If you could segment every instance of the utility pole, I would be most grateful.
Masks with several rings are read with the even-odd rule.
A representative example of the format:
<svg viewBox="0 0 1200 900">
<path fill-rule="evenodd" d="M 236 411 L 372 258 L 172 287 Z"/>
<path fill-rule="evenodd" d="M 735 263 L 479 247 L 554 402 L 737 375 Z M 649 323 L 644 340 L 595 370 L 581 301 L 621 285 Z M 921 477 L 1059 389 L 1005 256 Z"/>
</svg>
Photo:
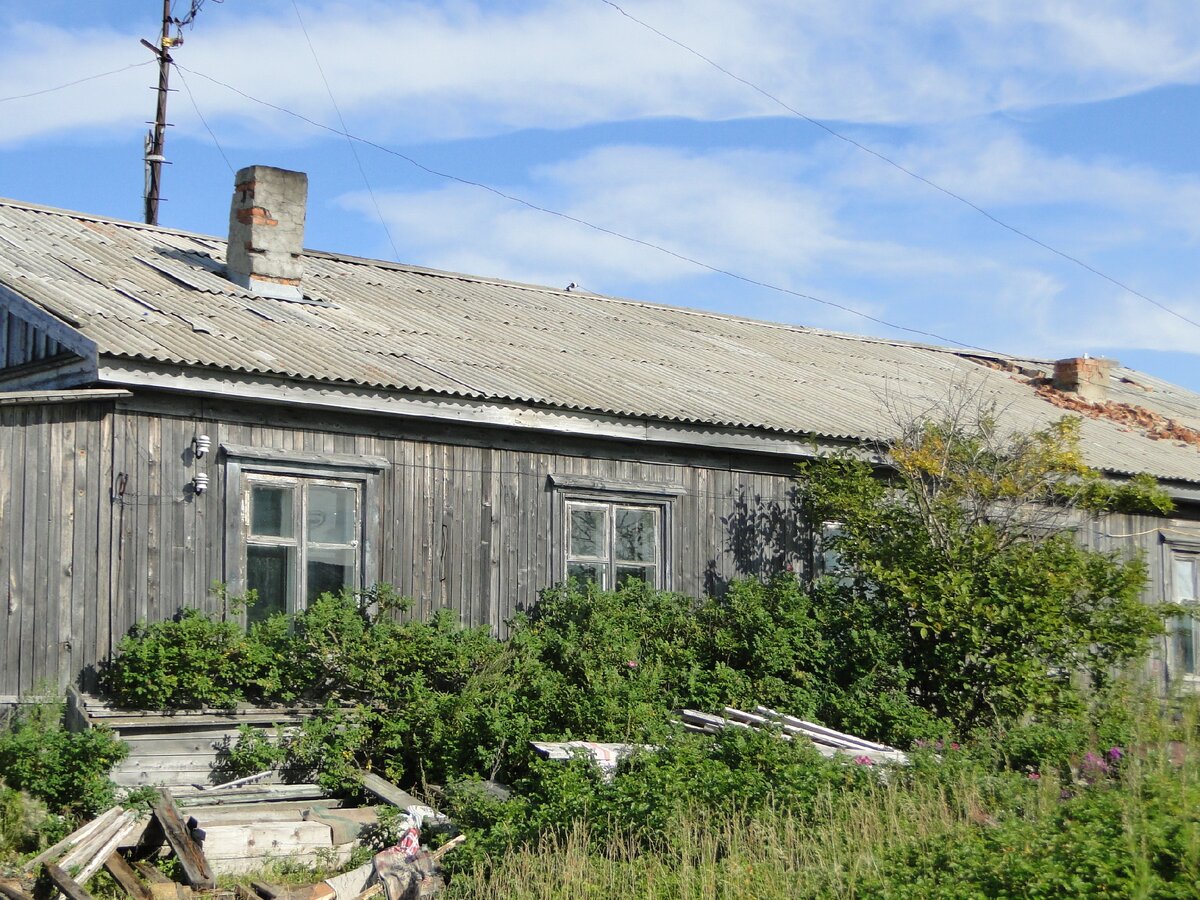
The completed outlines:
<svg viewBox="0 0 1200 900">
<path fill-rule="evenodd" d="M 171 39 L 170 28 L 172 21 L 170 0 L 163 0 L 163 12 L 161 36 L 158 47 L 143 38 L 140 42 L 157 56 L 159 64 L 156 117 L 145 139 L 145 223 L 157 226 L 164 159 L 167 106 L 169 74 L 172 59 L 169 53 L 171 47 L 182 42 L 182 38 Z"/>
</svg>

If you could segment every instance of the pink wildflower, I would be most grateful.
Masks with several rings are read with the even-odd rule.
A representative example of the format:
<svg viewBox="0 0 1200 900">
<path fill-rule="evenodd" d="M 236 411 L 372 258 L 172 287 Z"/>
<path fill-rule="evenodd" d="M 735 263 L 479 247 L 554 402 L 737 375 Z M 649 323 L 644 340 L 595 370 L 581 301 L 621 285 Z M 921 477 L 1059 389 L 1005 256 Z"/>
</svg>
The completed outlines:
<svg viewBox="0 0 1200 900">
<path fill-rule="evenodd" d="M 874 765 L 873 760 L 869 756 L 861 755 L 854 757 L 853 762 L 859 765 L 868 766 Z"/>
</svg>

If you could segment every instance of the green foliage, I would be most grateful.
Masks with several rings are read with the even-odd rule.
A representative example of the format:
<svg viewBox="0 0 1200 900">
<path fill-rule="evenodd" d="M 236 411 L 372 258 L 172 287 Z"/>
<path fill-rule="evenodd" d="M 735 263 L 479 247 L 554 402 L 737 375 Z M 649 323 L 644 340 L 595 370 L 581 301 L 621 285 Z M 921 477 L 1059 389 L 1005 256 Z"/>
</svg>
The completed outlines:
<svg viewBox="0 0 1200 900">
<path fill-rule="evenodd" d="M 149 625 L 140 623 L 118 643 L 116 656 L 101 672 L 101 689 L 118 704 L 133 708 L 159 709 L 197 707 L 232 707 L 245 699 L 259 681 L 262 668 L 257 647 L 235 622 L 214 620 L 197 609 L 182 609 L 174 619 Z"/>
<path fill-rule="evenodd" d="M 1042 432 L 1003 436 L 989 417 L 917 424 L 888 453 L 896 476 L 886 483 L 865 463 L 846 458 L 813 461 L 802 466 L 801 489 L 814 522 L 837 521 L 841 526 L 832 543 L 840 561 L 839 577 L 827 579 L 815 590 L 835 627 L 830 639 L 843 650 L 834 680 L 845 696 L 838 701 L 864 724 L 895 736 L 929 727 L 910 707 L 918 707 L 962 734 L 980 725 L 1013 722 L 1031 711 L 1069 708 L 1079 701 L 1074 673 L 1085 672 L 1094 686 L 1103 686 L 1113 671 L 1146 655 L 1150 638 L 1162 632 L 1161 612 L 1139 602 L 1145 564 L 1082 548 L 1064 528 L 1086 514 L 1100 487 L 1098 476 L 1083 465 L 1078 447 L 1078 422 L 1066 418 Z M 895 710 L 859 702 L 871 693 L 888 697 Z M 1135 493 L 1156 495 L 1146 479 L 1135 479 Z M 1063 498 L 1069 495 L 1078 505 L 1064 510 Z M 1111 491 L 1102 505 L 1118 505 Z"/>
<path fill-rule="evenodd" d="M 96 814 L 113 803 L 116 788 L 107 777 L 110 770 L 127 755 L 129 749 L 106 728 L 94 728 L 79 732 L 69 732 L 62 726 L 62 704 L 41 703 L 16 712 L 5 730 L 0 733 L 0 769 L 7 784 L 45 802 L 54 812 L 71 817 L 84 817 Z"/>
<path fill-rule="evenodd" d="M 40 836 L 54 824 L 44 803 L 23 792 L 9 787 L 0 779 L 0 864 L 15 854 L 33 849 L 38 845 Z"/>
</svg>

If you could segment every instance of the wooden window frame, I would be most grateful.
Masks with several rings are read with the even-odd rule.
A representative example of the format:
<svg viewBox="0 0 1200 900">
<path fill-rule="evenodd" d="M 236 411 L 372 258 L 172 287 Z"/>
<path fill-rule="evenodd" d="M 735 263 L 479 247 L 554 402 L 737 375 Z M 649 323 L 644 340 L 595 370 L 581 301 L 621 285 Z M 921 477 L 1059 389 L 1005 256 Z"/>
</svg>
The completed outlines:
<svg viewBox="0 0 1200 900">
<path fill-rule="evenodd" d="M 1179 663 L 1175 651 L 1175 634 L 1171 624 L 1175 617 L 1168 621 L 1168 632 L 1165 638 L 1165 650 L 1164 657 L 1168 687 L 1173 683 L 1193 691 L 1200 691 L 1200 542 L 1163 537 L 1162 541 L 1163 549 L 1163 600 L 1168 603 L 1178 603 L 1191 611 L 1192 623 L 1193 672 L 1175 671 Z M 1186 560 L 1192 567 L 1191 597 L 1182 602 L 1178 599 L 1182 593 L 1176 581 L 1176 559 Z"/>
<path fill-rule="evenodd" d="M 379 545 L 381 538 L 380 503 L 382 474 L 391 464 L 384 458 L 341 454 L 312 454 L 227 444 L 221 444 L 220 451 L 224 464 L 225 530 L 223 569 L 227 588 L 232 595 L 245 594 L 247 582 L 247 554 L 250 510 L 248 500 L 250 484 L 270 481 L 341 486 L 355 486 L 358 490 L 358 553 L 356 559 L 359 591 L 379 581 Z M 295 591 L 295 602 L 300 605 L 306 600 L 303 591 L 305 576 L 302 562 L 298 561 L 302 574 Z M 272 541 L 255 538 L 253 543 L 266 544 Z"/>
<path fill-rule="evenodd" d="M 606 507 L 609 511 L 607 515 L 608 549 L 604 564 L 607 568 L 610 590 L 619 562 L 613 559 L 612 544 L 615 519 L 612 510 L 618 507 L 655 510 L 657 517 L 655 557 L 656 590 L 672 590 L 674 585 L 673 558 L 673 517 L 675 499 L 685 491 L 681 485 L 671 483 L 641 482 L 602 479 L 591 476 L 551 474 L 549 480 L 555 494 L 553 507 L 555 523 L 551 565 L 552 582 L 561 584 L 567 580 L 570 545 L 570 508 L 574 505 Z"/>
</svg>

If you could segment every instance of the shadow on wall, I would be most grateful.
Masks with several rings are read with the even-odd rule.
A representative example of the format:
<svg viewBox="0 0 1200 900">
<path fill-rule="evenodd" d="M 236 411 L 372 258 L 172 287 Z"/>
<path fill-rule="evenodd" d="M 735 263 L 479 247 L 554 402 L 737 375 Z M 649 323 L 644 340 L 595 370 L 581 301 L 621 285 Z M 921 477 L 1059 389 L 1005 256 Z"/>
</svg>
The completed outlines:
<svg viewBox="0 0 1200 900">
<path fill-rule="evenodd" d="M 798 488 L 794 486 L 789 488 L 785 499 L 765 498 L 741 488 L 734 500 L 732 511 L 719 519 L 726 535 L 722 556 L 708 561 L 705 571 L 704 584 L 705 593 L 711 596 L 722 596 L 731 580 L 744 577 L 769 578 L 781 572 L 792 571 L 803 574 L 810 568 L 813 557 L 813 541 L 812 530 L 802 514 Z"/>
</svg>

